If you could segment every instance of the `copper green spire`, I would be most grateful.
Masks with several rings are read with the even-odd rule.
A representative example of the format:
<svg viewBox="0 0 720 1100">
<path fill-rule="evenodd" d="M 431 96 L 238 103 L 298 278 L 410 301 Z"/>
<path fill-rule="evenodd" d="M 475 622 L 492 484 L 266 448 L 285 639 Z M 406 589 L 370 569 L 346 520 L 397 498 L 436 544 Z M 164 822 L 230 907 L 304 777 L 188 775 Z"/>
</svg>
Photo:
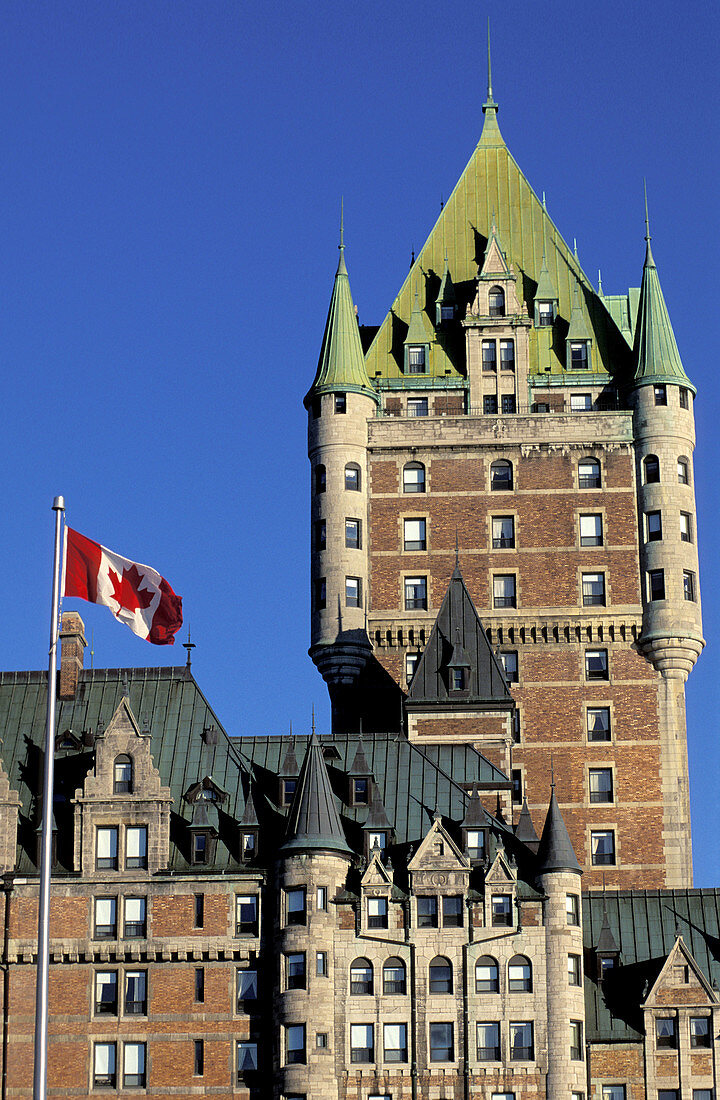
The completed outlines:
<svg viewBox="0 0 720 1100">
<path fill-rule="evenodd" d="M 420 306 L 418 292 L 416 288 L 414 299 L 414 303 L 408 330 L 407 335 L 404 341 L 406 345 L 412 345 L 429 344 L 434 341 L 434 331 L 427 316 Z"/>
<path fill-rule="evenodd" d="M 675 383 L 687 386 L 695 393 L 695 389 L 690 382 L 684 370 L 662 291 L 650 243 L 650 235 L 647 196 L 645 189 L 646 252 L 634 344 L 635 384 Z"/>
<path fill-rule="evenodd" d="M 339 246 L 340 255 L 315 379 L 303 402 L 307 408 L 314 397 L 324 393 L 353 391 L 363 393 L 378 402 L 378 396 L 371 386 L 365 363 L 344 254 L 344 203 L 341 203 L 340 241 Z"/>
<path fill-rule="evenodd" d="M 487 98 L 482 107 L 485 118 L 479 145 L 505 145 L 498 126 L 497 119 L 498 105 L 494 99 L 492 85 L 490 38 L 490 21 L 488 16 L 487 47 L 487 59 L 488 75 Z"/>
<path fill-rule="evenodd" d="M 590 330 L 586 316 L 581 306 L 578 291 L 577 283 L 574 289 L 573 304 L 567 337 L 567 341 L 586 341 L 592 339 L 592 333 Z"/>
</svg>

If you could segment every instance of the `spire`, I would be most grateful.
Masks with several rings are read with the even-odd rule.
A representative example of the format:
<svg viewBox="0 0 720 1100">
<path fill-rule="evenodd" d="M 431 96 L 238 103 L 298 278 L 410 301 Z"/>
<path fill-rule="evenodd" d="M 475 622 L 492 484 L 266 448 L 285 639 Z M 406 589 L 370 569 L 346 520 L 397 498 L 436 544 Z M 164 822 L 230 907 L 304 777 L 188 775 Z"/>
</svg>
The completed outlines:
<svg viewBox="0 0 720 1100">
<path fill-rule="evenodd" d="M 313 384 L 303 402 L 307 408 L 314 397 L 324 393 L 355 391 L 362 393 L 378 402 L 378 397 L 371 385 L 366 367 L 345 259 L 344 228 L 344 201 L 341 206 L 340 243 L 338 247 L 340 254 L 317 370 Z"/>
<path fill-rule="evenodd" d="M 647 198 L 647 192 L 645 188 L 645 229 L 646 251 L 634 343 L 635 374 L 634 378 L 636 385 L 668 382 L 686 386 L 696 393 L 695 389 L 685 373 L 662 291 L 651 247 Z"/>
<path fill-rule="evenodd" d="M 534 297 L 534 301 L 545 301 L 558 302 L 558 294 L 550 276 L 546 261 L 545 250 L 543 252 L 542 263 L 538 279 L 537 288 Z"/>
<path fill-rule="evenodd" d="M 437 305 L 450 305 L 454 306 L 456 302 L 456 297 L 454 285 L 450 274 L 448 260 L 447 251 L 446 250 L 444 261 L 444 269 L 438 293 L 437 300 Z"/>
<path fill-rule="evenodd" d="M 498 105 L 494 99 L 492 87 L 491 55 L 490 42 L 490 20 L 488 16 L 487 47 L 487 65 L 488 69 L 487 90 L 487 98 L 482 107 L 484 118 L 483 130 L 480 139 L 480 145 L 505 145 L 498 126 L 497 119 Z"/>
<path fill-rule="evenodd" d="M 419 303 L 419 296 L 417 288 L 414 297 L 414 303 L 412 311 L 408 331 L 405 340 L 405 344 L 410 345 L 428 344 L 434 340 L 434 334 L 427 316 Z"/>
<path fill-rule="evenodd" d="M 620 951 L 619 947 L 610 926 L 606 905 L 604 901 L 603 910 L 603 918 L 596 948 L 596 952 L 601 955 L 619 955 Z"/>
<path fill-rule="evenodd" d="M 567 336 L 567 341 L 588 341 L 592 339 L 592 333 L 589 327 L 586 315 L 581 305 L 578 290 L 577 281 L 574 288 L 572 311 Z"/>
<path fill-rule="evenodd" d="M 461 823 L 461 827 L 471 829 L 487 825 L 487 816 L 480 798 L 477 783 L 474 783 L 468 799 L 465 815 Z"/>
<path fill-rule="evenodd" d="M 288 819 L 286 838 L 280 852 L 287 853 L 312 850 L 334 851 L 350 855 L 350 849 L 346 842 L 317 734 L 313 733 L 309 742 Z"/>
<path fill-rule="evenodd" d="M 529 810 L 526 796 L 523 800 L 522 808 L 515 829 L 515 837 L 534 852 L 538 851 L 540 840 L 535 830 Z"/>
<path fill-rule="evenodd" d="M 582 873 L 556 798 L 553 781 L 553 786 L 550 803 L 537 854 L 538 861 L 537 870 L 540 875 L 555 871 L 568 871 Z"/>
</svg>

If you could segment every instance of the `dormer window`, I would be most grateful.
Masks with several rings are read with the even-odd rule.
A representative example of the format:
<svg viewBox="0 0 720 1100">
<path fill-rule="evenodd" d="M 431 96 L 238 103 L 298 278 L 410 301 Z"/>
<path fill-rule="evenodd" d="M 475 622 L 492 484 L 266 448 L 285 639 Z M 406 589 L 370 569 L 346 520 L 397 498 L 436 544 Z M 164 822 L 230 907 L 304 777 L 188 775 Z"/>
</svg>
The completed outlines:
<svg viewBox="0 0 720 1100">
<path fill-rule="evenodd" d="M 485 830 L 481 829 L 466 829 L 466 851 L 468 858 L 472 861 L 482 861 L 485 856 L 486 847 Z"/>
<path fill-rule="evenodd" d="M 197 865 L 200 864 L 206 864 L 208 861 L 209 840 L 207 832 L 197 832 L 193 834 L 192 857 L 192 863 Z"/>
<path fill-rule="evenodd" d="M 255 858 L 257 850 L 257 830 L 249 830 L 241 832 L 241 858 L 243 862 L 250 862 Z"/>
<path fill-rule="evenodd" d="M 537 327 L 546 327 L 553 325 L 555 317 L 555 307 L 553 301 L 545 300 L 536 302 L 536 319 Z"/>
<path fill-rule="evenodd" d="M 132 774 L 133 770 L 131 757 L 127 755 L 120 755 L 115 759 L 114 766 L 114 785 L 113 789 L 115 794 L 126 793 L 132 793 Z"/>
<path fill-rule="evenodd" d="M 449 305 L 444 304 L 440 306 L 440 322 L 451 321 L 454 317 L 454 305 Z"/>
<path fill-rule="evenodd" d="M 502 288 L 498 286 L 495 286 L 490 289 L 488 296 L 489 312 L 489 317 L 501 317 L 505 316 L 505 294 Z"/>
<path fill-rule="evenodd" d="M 422 374 L 426 373 L 426 349 L 425 345 L 408 345 L 407 352 L 408 374 Z"/>
<path fill-rule="evenodd" d="M 366 777 L 352 778 L 352 788 L 351 792 L 352 802 L 353 806 L 367 805 L 369 801 L 369 779 Z"/>
<path fill-rule="evenodd" d="M 281 780 L 281 801 L 283 806 L 289 807 L 292 803 L 297 786 L 297 778 L 285 778 Z"/>
<path fill-rule="evenodd" d="M 450 671 L 450 690 L 457 692 L 465 690 L 466 682 L 466 670 L 462 668 L 452 668 Z"/>
<path fill-rule="evenodd" d="M 572 370 L 588 370 L 590 358 L 589 345 L 589 341 L 570 341 L 569 346 L 569 368 Z"/>
<path fill-rule="evenodd" d="M 387 845 L 387 832 L 383 830 L 371 830 L 367 832 L 368 858 L 371 858 L 375 849 L 379 850 L 381 857 L 383 857 L 385 853 Z"/>
</svg>

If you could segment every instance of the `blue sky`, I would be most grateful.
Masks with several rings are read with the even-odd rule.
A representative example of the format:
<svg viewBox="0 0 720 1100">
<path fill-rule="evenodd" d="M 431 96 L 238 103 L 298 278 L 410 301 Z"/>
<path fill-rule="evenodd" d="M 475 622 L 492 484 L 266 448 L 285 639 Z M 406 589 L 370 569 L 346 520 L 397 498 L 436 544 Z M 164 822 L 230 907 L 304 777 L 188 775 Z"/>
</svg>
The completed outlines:
<svg viewBox="0 0 720 1100">
<path fill-rule="evenodd" d="M 308 532 L 304 394 L 314 374 L 335 267 L 340 195 L 345 195 L 347 262 L 361 321 L 379 323 L 478 139 L 485 91 L 485 5 L 457 0 L 446 3 L 246 2 L 36 1 L 4 5 L 1 13 L 0 124 L 5 152 L 0 195 L 0 353 L 3 363 L 3 516 L 0 551 L 6 583 L 0 668 L 44 668 L 48 639 L 53 496 L 66 495 L 68 523 L 122 554 L 157 567 L 184 598 L 197 678 L 230 733 L 304 731 L 314 702 L 322 730 L 330 715 L 324 687 L 308 658 Z M 639 284 L 644 253 L 642 179 L 647 176 L 654 254 L 686 369 L 698 387 L 696 477 L 707 648 L 690 680 L 688 696 L 696 881 L 720 883 L 720 850 L 715 842 L 720 606 L 713 575 L 720 533 L 714 510 L 718 419 L 717 344 L 718 137 L 716 91 L 720 22 L 716 5 L 607 2 L 599 9 L 559 0 L 551 5 L 520 3 L 493 7 L 493 80 L 504 138 L 567 240 L 577 237 L 581 265 L 611 293 Z M 183 648 L 152 648 L 115 623 L 105 609 L 76 604 L 85 618 L 97 667 L 183 662 Z"/>
</svg>

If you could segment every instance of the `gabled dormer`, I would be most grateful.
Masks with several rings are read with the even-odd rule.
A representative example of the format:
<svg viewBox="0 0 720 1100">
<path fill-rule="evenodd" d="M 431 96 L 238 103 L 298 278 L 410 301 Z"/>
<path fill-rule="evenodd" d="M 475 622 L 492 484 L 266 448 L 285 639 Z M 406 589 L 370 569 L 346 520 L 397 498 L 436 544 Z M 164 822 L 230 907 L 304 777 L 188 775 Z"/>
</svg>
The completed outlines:
<svg viewBox="0 0 720 1100">
<path fill-rule="evenodd" d="M 192 818 L 188 827 L 191 839 L 190 848 L 190 864 L 195 865 L 214 865 L 219 829 L 219 822 L 217 805 L 199 797 L 193 804 Z"/>
<path fill-rule="evenodd" d="M 465 925 L 465 908 L 470 872 L 470 861 L 457 845 L 442 823 L 440 815 L 436 813 L 429 829 L 409 863 L 411 891 L 414 896 L 415 923 L 417 928 L 459 928 Z"/>
<path fill-rule="evenodd" d="M 277 800 L 280 807 L 289 808 L 292 804 L 297 787 L 300 770 L 292 742 L 288 747 L 280 767 L 277 778 L 278 784 Z"/>
<path fill-rule="evenodd" d="M 393 887 L 393 879 L 390 871 L 381 860 L 379 852 L 375 851 L 372 856 L 361 881 L 361 894 L 362 920 L 364 928 L 371 930 L 379 930 L 388 929 L 389 925 L 390 905 Z"/>
<path fill-rule="evenodd" d="M 547 265 L 544 252 L 534 300 L 534 328 L 547 328 L 552 326 L 557 316 L 559 301 L 557 291 L 550 276 Z"/>
<path fill-rule="evenodd" d="M 574 289 L 573 306 L 566 341 L 566 369 L 573 372 L 593 370 L 593 338 L 587 315 L 581 304 L 577 284 Z"/>
<path fill-rule="evenodd" d="M 482 804 L 476 783 L 469 796 L 464 818 L 461 825 L 464 851 L 471 864 L 482 864 L 486 861 L 488 846 L 488 816 Z"/>
<path fill-rule="evenodd" d="M 248 790 L 244 811 L 240 821 L 240 857 L 242 862 L 247 863 L 252 862 L 258 857 L 260 826 L 251 790 Z"/>
<path fill-rule="evenodd" d="M 715 1007 L 720 1005 L 716 991 L 712 987 L 708 979 L 684 942 L 682 936 L 678 935 L 674 944 L 646 997 L 643 1006 L 646 1013 L 671 1007 L 687 1006 L 700 1007 Z"/>
<path fill-rule="evenodd" d="M 446 253 L 444 269 L 436 301 L 436 326 L 441 329 L 449 324 L 455 319 L 457 310 L 457 300 L 454 285 L 449 270 L 447 254 Z"/>
<path fill-rule="evenodd" d="M 429 319 L 419 303 L 419 297 L 416 290 L 413 308 L 407 333 L 404 343 L 404 374 L 410 376 L 430 374 L 431 360 L 431 347 L 435 339 L 435 334 Z"/>
<path fill-rule="evenodd" d="M 606 906 L 603 912 L 603 919 L 595 950 L 598 982 L 602 982 L 609 973 L 619 965 L 620 957 L 620 948 L 611 929 Z"/>
<path fill-rule="evenodd" d="M 517 869 L 500 846 L 485 877 L 485 913 L 486 925 L 497 927 L 514 927 L 517 922 L 516 912 L 517 890 Z"/>
<path fill-rule="evenodd" d="M 376 784 L 372 782 L 372 798 L 367 818 L 362 827 L 364 839 L 364 850 L 365 858 L 369 861 L 375 855 L 384 860 L 389 846 L 393 837 L 393 830 Z"/>
<path fill-rule="evenodd" d="M 228 795 L 216 782 L 211 775 L 206 775 L 198 782 L 192 785 L 184 795 L 185 800 L 192 804 L 201 801 L 221 805 L 227 800 Z"/>
<path fill-rule="evenodd" d="M 363 742 L 360 737 L 353 761 L 347 773 L 347 804 L 352 807 L 369 806 L 372 798 L 373 786 L 373 775 L 365 754 Z"/>
</svg>

